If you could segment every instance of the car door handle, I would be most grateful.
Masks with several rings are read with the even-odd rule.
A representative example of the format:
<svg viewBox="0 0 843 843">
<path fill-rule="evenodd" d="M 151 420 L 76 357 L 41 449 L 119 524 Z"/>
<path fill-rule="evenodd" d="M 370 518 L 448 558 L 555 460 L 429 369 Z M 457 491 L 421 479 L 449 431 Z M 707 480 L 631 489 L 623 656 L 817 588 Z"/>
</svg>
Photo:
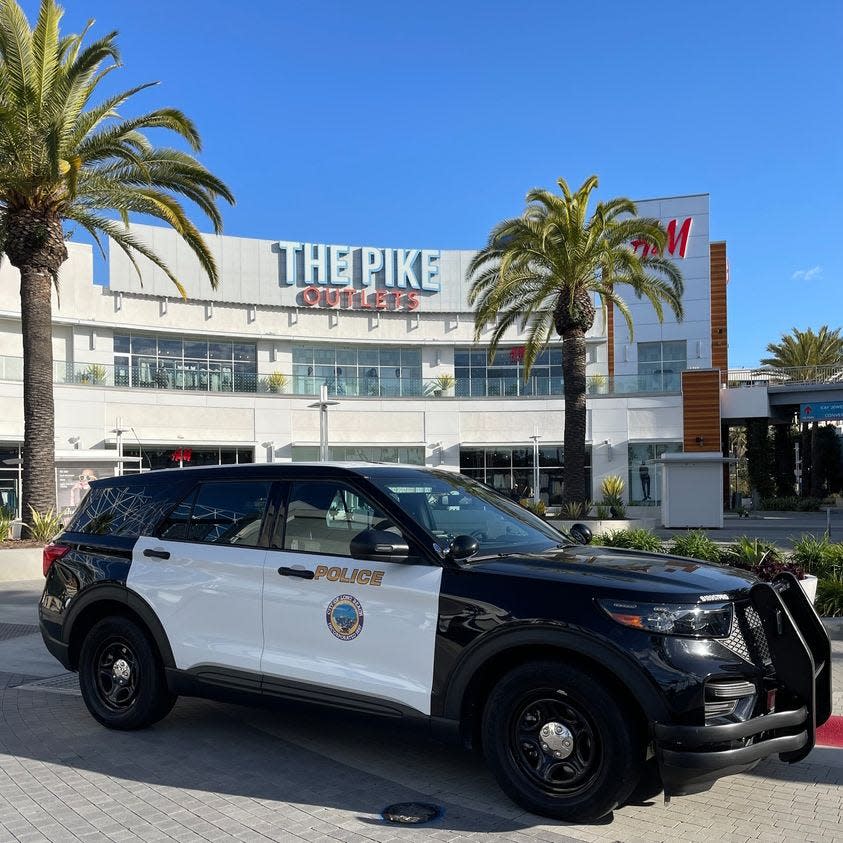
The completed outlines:
<svg viewBox="0 0 843 843">
<path fill-rule="evenodd" d="M 282 566 L 278 568 L 278 573 L 283 576 L 293 576 L 310 580 L 314 578 L 314 571 L 298 568 L 294 568 Z"/>
<path fill-rule="evenodd" d="M 143 555 L 146 557 L 160 558 L 165 560 L 170 558 L 170 552 L 164 550 L 147 548 L 143 551 Z"/>
</svg>

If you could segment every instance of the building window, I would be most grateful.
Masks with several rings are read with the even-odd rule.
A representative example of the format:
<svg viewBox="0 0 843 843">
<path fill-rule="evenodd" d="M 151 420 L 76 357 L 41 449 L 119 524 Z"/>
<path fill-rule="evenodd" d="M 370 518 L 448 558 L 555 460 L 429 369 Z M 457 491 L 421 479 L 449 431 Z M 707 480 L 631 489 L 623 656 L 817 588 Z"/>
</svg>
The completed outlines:
<svg viewBox="0 0 843 843">
<path fill-rule="evenodd" d="M 660 467 L 657 461 L 663 453 L 676 453 L 682 451 L 682 442 L 656 442 L 654 443 L 630 443 L 628 447 L 629 467 L 629 475 L 628 484 L 630 505 L 656 506 L 661 504 L 661 475 Z"/>
<path fill-rule="evenodd" d="M 667 392 L 679 391 L 681 386 L 681 372 L 687 368 L 687 340 L 679 341 L 643 342 L 638 343 L 638 370 L 640 391 Z"/>
<path fill-rule="evenodd" d="M 423 394 L 421 355 L 421 348 L 293 345 L 293 390 L 295 394 L 319 394 L 322 385 L 326 385 L 330 394 L 356 396 L 419 396 Z"/>
<path fill-rule="evenodd" d="M 124 473 L 128 474 L 140 471 L 196 466 L 254 463 L 254 448 L 215 447 L 180 445 L 161 447 L 160 446 L 144 447 L 126 445 L 123 449 L 124 456 L 140 458 L 140 462 L 124 466 Z"/>
<path fill-rule="evenodd" d="M 122 386 L 208 391 L 257 392 L 257 352 L 255 343 L 206 341 L 195 339 L 122 334 L 114 336 L 114 385 Z"/>
<path fill-rule="evenodd" d="M 329 459 L 333 461 L 345 461 L 383 463 L 395 463 L 415 465 L 424 465 L 424 448 L 419 446 L 349 446 L 337 445 L 329 447 Z M 292 446 L 292 461 L 297 462 L 314 462 L 319 461 L 319 446 Z"/>
<path fill-rule="evenodd" d="M 533 496 L 533 445 L 509 447 L 460 447 L 460 470 L 462 474 L 487 484 L 506 496 L 516 499 Z M 563 503 L 563 477 L 564 455 L 562 445 L 547 444 L 539 448 L 539 498 L 549 505 L 557 506 Z M 591 448 L 586 446 L 586 488 L 591 489 Z"/>
<path fill-rule="evenodd" d="M 532 366 L 529 379 L 524 381 L 523 347 L 498 348 L 490 364 L 487 350 L 474 348 L 455 348 L 455 364 L 456 396 L 474 396 L 563 395 L 562 352 L 561 346 L 551 346 L 542 351 Z"/>
</svg>

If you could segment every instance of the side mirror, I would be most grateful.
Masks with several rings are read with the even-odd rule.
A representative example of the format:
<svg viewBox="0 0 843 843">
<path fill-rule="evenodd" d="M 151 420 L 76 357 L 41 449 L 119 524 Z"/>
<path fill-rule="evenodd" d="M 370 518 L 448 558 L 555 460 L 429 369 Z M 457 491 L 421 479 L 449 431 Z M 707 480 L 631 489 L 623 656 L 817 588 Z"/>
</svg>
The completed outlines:
<svg viewBox="0 0 843 843">
<path fill-rule="evenodd" d="M 476 554 L 479 549 L 479 545 L 478 540 L 471 536 L 463 534 L 455 537 L 450 546 L 448 553 L 449 558 L 455 561 L 467 559 Z"/>
<path fill-rule="evenodd" d="M 390 531 L 371 529 L 361 532 L 352 539 L 350 545 L 350 551 L 353 558 L 362 560 L 399 562 L 406 561 L 410 554 L 409 546 L 403 536 Z"/>
<path fill-rule="evenodd" d="M 592 541 L 593 535 L 591 529 L 583 523 L 575 523 L 568 529 L 571 535 L 579 544 L 588 545 Z"/>
</svg>

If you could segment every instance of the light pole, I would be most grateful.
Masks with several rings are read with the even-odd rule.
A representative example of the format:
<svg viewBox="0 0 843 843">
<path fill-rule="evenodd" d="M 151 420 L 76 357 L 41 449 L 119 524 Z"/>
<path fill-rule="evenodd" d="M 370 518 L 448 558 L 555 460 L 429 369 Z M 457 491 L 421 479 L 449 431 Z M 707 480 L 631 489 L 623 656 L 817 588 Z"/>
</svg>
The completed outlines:
<svg viewBox="0 0 843 843">
<path fill-rule="evenodd" d="M 123 454 L 123 443 L 122 439 L 123 435 L 128 429 L 122 427 L 122 417 L 117 417 L 116 422 L 116 427 L 110 431 L 116 435 L 116 440 L 118 460 L 117 463 L 118 476 L 123 476 L 124 471 Z"/>
<path fill-rule="evenodd" d="M 339 401 L 328 401 L 328 388 L 326 384 L 322 384 L 320 388 L 320 401 L 307 406 L 311 408 L 319 408 L 320 452 L 319 461 L 325 462 L 329 460 L 328 416 L 328 407 L 339 404 Z"/>
<path fill-rule="evenodd" d="M 540 496 L 539 485 L 540 481 L 539 476 L 539 441 L 542 437 L 537 431 L 535 426 L 533 435 L 529 437 L 533 442 L 533 499 L 534 503 L 538 503 Z"/>
</svg>

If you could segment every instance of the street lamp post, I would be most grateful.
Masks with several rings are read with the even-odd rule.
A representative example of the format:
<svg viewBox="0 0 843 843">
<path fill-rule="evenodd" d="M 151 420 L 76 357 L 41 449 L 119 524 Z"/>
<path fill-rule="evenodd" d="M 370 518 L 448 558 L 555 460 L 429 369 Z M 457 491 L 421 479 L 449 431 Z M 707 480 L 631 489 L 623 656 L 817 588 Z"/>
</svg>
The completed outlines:
<svg viewBox="0 0 843 843">
<path fill-rule="evenodd" d="M 539 440 L 542 438 L 535 427 L 533 435 L 529 437 L 533 442 L 533 499 L 534 503 L 538 502 L 540 498 L 540 494 L 539 485 L 540 481 L 539 474 Z"/>
<path fill-rule="evenodd" d="M 339 404 L 339 401 L 328 401 L 328 388 L 326 384 L 322 384 L 320 388 L 320 401 L 307 406 L 311 408 L 319 408 L 320 452 L 319 461 L 325 462 L 329 460 L 328 412 L 328 407 Z"/>
</svg>

